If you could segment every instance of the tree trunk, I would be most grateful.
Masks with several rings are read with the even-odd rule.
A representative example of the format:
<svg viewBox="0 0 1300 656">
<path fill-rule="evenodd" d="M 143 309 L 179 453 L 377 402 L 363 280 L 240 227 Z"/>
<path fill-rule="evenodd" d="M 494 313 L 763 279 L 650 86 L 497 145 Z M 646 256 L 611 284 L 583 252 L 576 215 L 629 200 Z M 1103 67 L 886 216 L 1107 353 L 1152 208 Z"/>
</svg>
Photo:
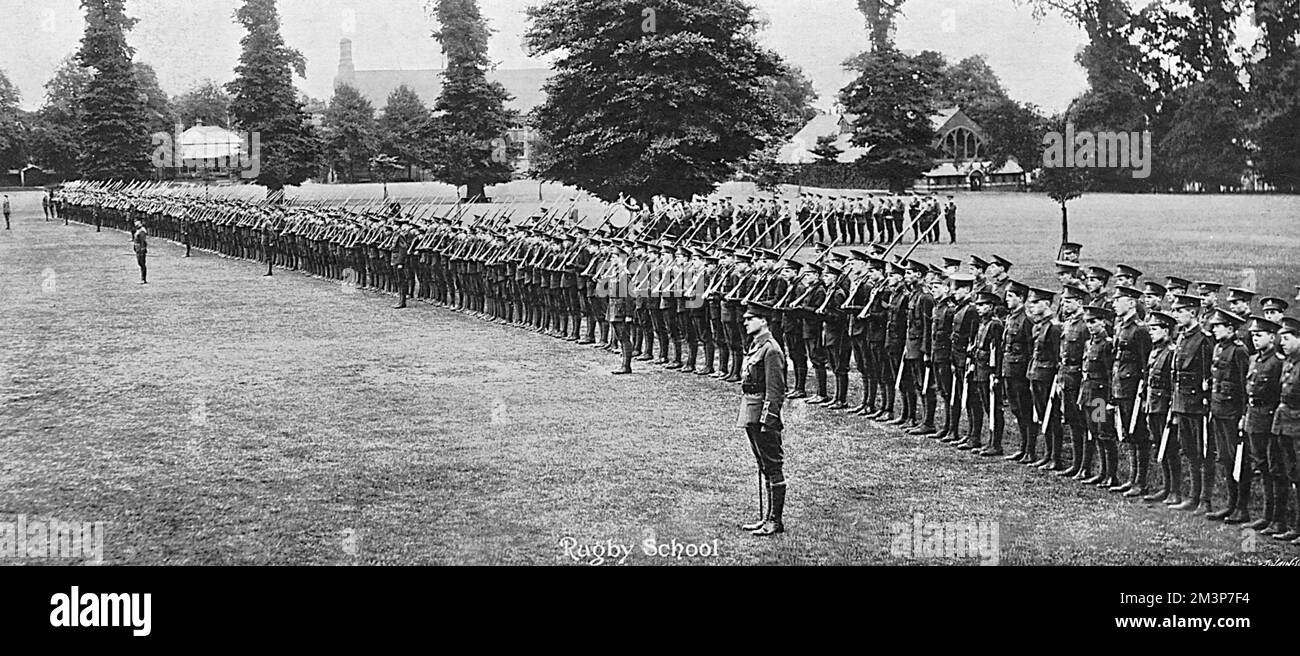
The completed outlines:
<svg viewBox="0 0 1300 656">
<path fill-rule="evenodd" d="M 1061 202 L 1061 208 L 1062 212 L 1061 217 L 1061 244 L 1063 245 L 1069 241 L 1068 232 L 1068 222 L 1067 207 L 1065 202 Z"/>
<path fill-rule="evenodd" d="M 485 185 L 480 180 L 466 183 L 466 189 L 465 200 L 468 202 L 486 202 L 485 195 Z"/>
</svg>

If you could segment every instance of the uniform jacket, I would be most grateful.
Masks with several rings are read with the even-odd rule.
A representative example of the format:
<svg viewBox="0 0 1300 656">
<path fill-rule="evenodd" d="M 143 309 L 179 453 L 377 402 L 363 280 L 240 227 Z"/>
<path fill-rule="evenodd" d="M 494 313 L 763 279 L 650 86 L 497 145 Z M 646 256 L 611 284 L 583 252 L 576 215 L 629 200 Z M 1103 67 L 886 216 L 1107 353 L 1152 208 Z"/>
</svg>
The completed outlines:
<svg viewBox="0 0 1300 656">
<path fill-rule="evenodd" d="M 1063 386 L 1067 389 L 1077 389 L 1082 379 L 1082 367 L 1085 348 L 1090 335 L 1081 315 L 1063 323 L 1060 347 L 1060 360 L 1058 366 L 1058 375 Z"/>
<path fill-rule="evenodd" d="M 1180 331 L 1174 345 L 1175 352 L 1173 357 L 1172 368 L 1173 392 L 1171 404 L 1171 412 L 1193 415 L 1205 415 L 1208 409 L 1206 386 L 1209 381 L 1212 356 L 1212 346 L 1210 340 L 1197 324 L 1187 329 Z"/>
<path fill-rule="evenodd" d="M 969 356 L 974 365 L 974 382 L 988 382 L 991 376 L 997 375 L 1002 369 L 1003 359 L 1002 347 L 1003 321 L 991 313 L 989 316 L 981 319 L 975 337 L 968 350 Z"/>
<path fill-rule="evenodd" d="M 931 348 L 930 353 L 931 361 L 938 364 L 952 363 L 953 356 L 952 335 L 955 312 L 953 300 L 948 297 L 934 303 L 931 320 Z"/>
<path fill-rule="evenodd" d="M 904 358 L 909 359 L 921 359 L 931 353 L 931 342 L 932 336 L 931 327 L 933 318 L 934 300 L 933 296 L 923 289 L 912 293 L 908 309 L 904 348 Z"/>
<path fill-rule="evenodd" d="M 1033 331 L 1032 324 L 1023 306 L 1009 313 L 1004 321 L 1003 342 L 1003 367 L 1000 375 L 1009 378 L 1027 378 L 1029 366 L 1032 358 L 1033 342 Z"/>
<path fill-rule="evenodd" d="M 954 366 L 964 367 L 966 363 L 969 349 L 975 338 L 979 323 L 979 318 L 973 304 L 969 299 L 959 302 L 954 299 L 953 308 L 953 319 L 951 337 L 951 349 Z"/>
<path fill-rule="evenodd" d="M 1059 363 L 1061 338 L 1062 331 L 1060 326 L 1049 319 L 1045 319 L 1033 324 L 1033 347 L 1027 375 L 1030 380 L 1049 383 L 1054 380 Z"/>
<path fill-rule="evenodd" d="M 1272 432 L 1283 437 L 1300 437 L 1300 355 L 1290 355 L 1283 361 L 1280 379 L 1279 405 L 1275 413 Z"/>
<path fill-rule="evenodd" d="M 1138 389 L 1143 376 L 1143 368 L 1148 361 L 1151 348 L 1150 334 L 1146 326 L 1139 323 L 1135 316 L 1118 321 L 1114 339 L 1114 362 L 1111 378 L 1112 398 L 1117 399 L 1136 399 Z"/>
<path fill-rule="evenodd" d="M 1214 345 L 1211 368 L 1210 411 L 1216 418 L 1227 419 L 1237 419 L 1245 414 L 1246 404 L 1246 380 L 1250 365 L 1247 350 L 1234 338 L 1219 341 Z"/>
<path fill-rule="evenodd" d="M 1273 425 L 1275 412 L 1280 401 L 1283 361 L 1275 348 L 1268 348 L 1253 355 L 1250 359 L 1250 366 L 1246 381 L 1247 395 L 1248 399 L 1245 420 L 1245 430 L 1248 434 L 1269 433 Z"/>
<path fill-rule="evenodd" d="M 868 328 L 869 320 L 865 318 L 858 318 L 859 314 L 866 308 L 871 296 L 873 285 L 864 277 L 850 285 L 851 293 L 844 307 L 850 318 L 849 334 L 854 337 L 860 337 L 865 336 Z"/>
<path fill-rule="evenodd" d="M 744 427 L 749 424 L 760 423 L 769 430 L 783 430 L 781 412 L 786 393 L 786 357 L 777 342 L 768 331 L 763 331 L 752 339 L 743 361 L 742 396 L 737 427 Z"/>
<path fill-rule="evenodd" d="M 1114 359 L 1114 346 L 1110 339 L 1104 334 L 1090 336 L 1085 346 L 1080 387 L 1079 405 L 1085 413 L 1099 405 L 1104 405 L 1112 402 L 1110 386 Z"/>
<path fill-rule="evenodd" d="M 893 291 L 888 303 L 888 316 L 886 324 L 885 343 L 886 349 L 890 352 L 896 353 L 903 350 L 907 328 L 909 305 L 912 292 L 903 284 L 899 284 Z"/>
<path fill-rule="evenodd" d="M 1172 362 L 1174 351 L 1173 345 L 1167 342 L 1157 346 L 1153 346 L 1148 356 L 1147 365 L 1145 373 L 1144 411 L 1149 414 L 1162 414 L 1170 411 L 1172 396 Z"/>
</svg>

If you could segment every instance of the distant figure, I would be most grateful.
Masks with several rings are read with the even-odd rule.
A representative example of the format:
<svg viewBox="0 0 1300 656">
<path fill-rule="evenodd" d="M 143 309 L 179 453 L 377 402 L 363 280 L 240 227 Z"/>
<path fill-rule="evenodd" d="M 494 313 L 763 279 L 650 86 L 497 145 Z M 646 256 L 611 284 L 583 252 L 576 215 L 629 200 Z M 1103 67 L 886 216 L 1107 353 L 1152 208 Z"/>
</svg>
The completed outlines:
<svg viewBox="0 0 1300 656">
<path fill-rule="evenodd" d="M 42 207 L 44 215 L 46 221 L 50 221 L 50 214 L 51 210 L 50 203 L 50 198 L 48 193 L 42 196 Z"/>
<path fill-rule="evenodd" d="M 3 198 L 2 209 L 4 217 L 6 230 L 10 230 L 10 222 L 11 208 L 8 195 L 4 195 Z"/>
<path fill-rule="evenodd" d="M 132 236 L 133 246 L 137 259 L 137 263 L 139 267 L 141 276 L 140 284 L 147 284 L 147 268 L 146 264 L 147 250 L 147 231 L 142 222 L 136 220 L 134 232 Z"/>
<path fill-rule="evenodd" d="M 946 203 L 943 208 L 943 212 L 951 244 L 955 243 L 956 237 L 957 208 L 952 195 L 948 195 Z"/>
</svg>

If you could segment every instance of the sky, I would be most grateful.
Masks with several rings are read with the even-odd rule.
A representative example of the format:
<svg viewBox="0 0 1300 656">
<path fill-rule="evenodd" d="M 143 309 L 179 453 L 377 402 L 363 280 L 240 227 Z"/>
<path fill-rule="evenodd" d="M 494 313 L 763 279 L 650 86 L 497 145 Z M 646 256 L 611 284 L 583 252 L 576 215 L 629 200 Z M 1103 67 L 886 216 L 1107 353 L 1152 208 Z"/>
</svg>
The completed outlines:
<svg viewBox="0 0 1300 656">
<path fill-rule="evenodd" d="M 1084 72 L 1072 59 L 1087 39 L 1081 31 L 1055 15 L 1034 19 L 1031 10 L 1016 0 L 908 0 L 899 21 L 896 43 L 904 51 L 936 50 L 952 61 L 982 53 L 1014 99 L 1034 103 L 1050 113 L 1061 110 L 1087 86 Z M 351 38 L 357 70 L 442 68 L 443 57 L 430 32 L 434 26 L 423 8 L 425 0 L 279 0 L 283 35 L 289 45 L 301 51 L 307 60 L 307 78 L 297 80 L 298 87 L 314 98 L 329 99 L 338 65 L 340 39 Z M 154 66 L 164 91 L 174 96 L 209 78 L 223 84 L 233 78 L 244 30 L 232 20 L 240 0 L 127 0 L 127 13 L 140 21 L 127 36 L 138 60 Z M 767 23 L 759 39 L 812 78 L 822 107 L 830 107 L 838 90 L 853 78 L 840 67 L 843 61 L 867 48 L 865 20 L 856 8 L 856 0 L 747 0 Z M 44 86 L 62 61 L 77 50 L 84 26 L 78 0 L 1 0 L 0 67 L 21 92 L 23 109 L 36 109 L 44 102 Z M 489 53 L 500 68 L 546 67 L 548 61 L 527 56 L 520 39 L 527 28 L 525 8 L 538 0 L 480 0 L 480 8 L 494 30 Z"/>
</svg>

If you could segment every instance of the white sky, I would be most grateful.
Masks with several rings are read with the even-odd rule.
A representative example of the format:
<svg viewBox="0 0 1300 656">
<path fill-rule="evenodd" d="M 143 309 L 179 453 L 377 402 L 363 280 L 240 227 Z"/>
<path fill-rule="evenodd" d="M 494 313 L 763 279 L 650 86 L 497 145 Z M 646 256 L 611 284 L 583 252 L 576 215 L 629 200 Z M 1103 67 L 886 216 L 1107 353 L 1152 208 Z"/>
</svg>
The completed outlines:
<svg viewBox="0 0 1300 656">
<path fill-rule="evenodd" d="M 1038 104 L 1049 112 L 1063 109 L 1086 85 L 1084 74 L 1072 58 L 1086 37 L 1078 30 L 1053 15 L 1038 21 L 1014 0 L 908 0 L 898 29 L 897 44 L 903 50 L 937 49 L 953 61 L 972 54 L 984 54 L 1013 98 Z M 311 97 L 329 99 L 337 69 L 339 39 L 352 38 L 356 68 L 441 68 L 442 59 L 420 0 L 279 0 L 283 37 L 307 57 L 307 77 L 297 82 Z M 164 90 L 173 96 L 208 77 L 224 83 L 233 77 L 243 31 L 232 19 L 239 0 L 127 0 L 128 14 L 140 20 L 128 37 L 138 59 L 155 67 Z M 815 82 L 824 106 L 851 77 L 839 64 L 866 47 L 865 19 L 856 11 L 856 0 L 749 0 L 770 23 L 761 40 L 803 70 Z M 36 109 L 43 102 L 43 87 L 63 58 L 76 51 L 84 25 L 77 0 L 0 0 L 0 15 L 5 17 L 0 46 L 0 67 L 21 90 L 24 109 Z M 525 55 L 520 38 L 527 26 L 524 8 L 536 0 L 480 0 L 480 7 L 495 31 L 490 53 L 503 69 L 546 65 Z"/>
</svg>

